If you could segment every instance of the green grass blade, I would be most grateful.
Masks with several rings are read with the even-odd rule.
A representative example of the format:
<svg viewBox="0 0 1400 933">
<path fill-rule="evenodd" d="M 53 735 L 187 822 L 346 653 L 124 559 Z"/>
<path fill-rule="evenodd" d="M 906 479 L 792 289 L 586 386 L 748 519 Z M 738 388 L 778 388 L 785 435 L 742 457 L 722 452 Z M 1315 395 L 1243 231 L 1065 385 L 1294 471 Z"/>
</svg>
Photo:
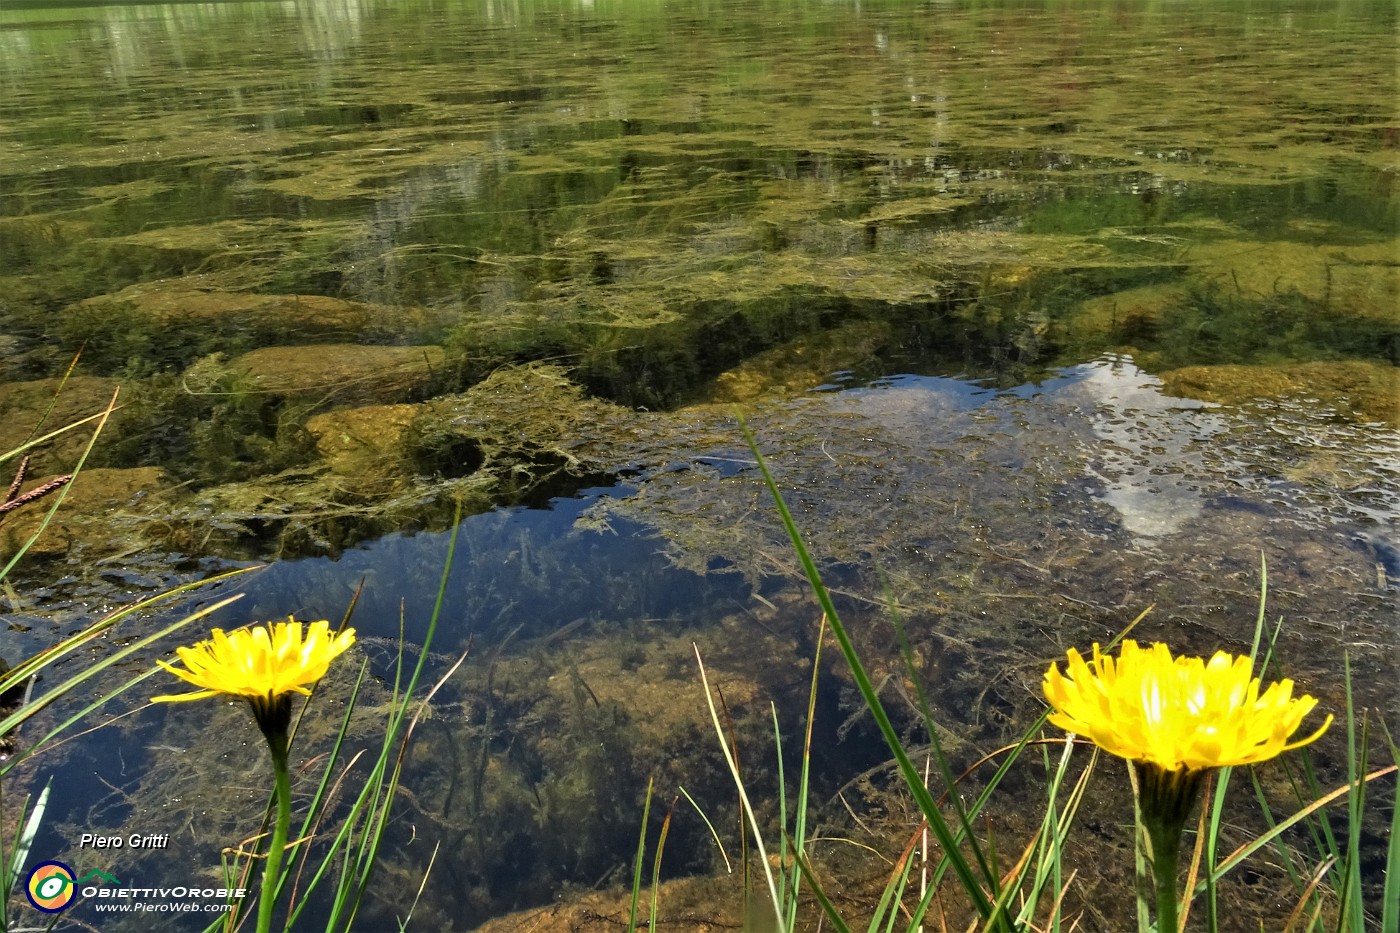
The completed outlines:
<svg viewBox="0 0 1400 933">
<path fill-rule="evenodd" d="M 627 933 L 636 932 L 644 861 L 647 828 L 654 787 L 654 778 L 649 778 L 644 804 L 637 849 L 634 860 L 633 881 L 632 886 Z"/>
<path fill-rule="evenodd" d="M 154 606 L 175 596 L 262 568 L 258 566 L 238 569 L 204 580 L 191 582 L 114 611 L 92 623 L 77 633 L 21 662 L 0 679 L 0 692 L 7 691 L 27 680 L 35 674 L 101 636 L 125 618 L 137 612 Z M 30 703 L 0 721 L 0 734 L 7 734 L 40 708 Z M 191 614 L 165 631 L 171 632 L 240 597 L 235 595 L 214 607 Z"/>
<path fill-rule="evenodd" d="M 1295 862 L 1292 849 L 1281 839 L 1277 839 L 1274 852 L 1295 890 L 1301 897 L 1308 886 L 1308 880 L 1301 876 Z M 1268 800 L 1256 768 L 1249 768 L 1251 781 L 1257 803 L 1268 827 L 1272 831 L 1277 825 L 1277 819 Z"/>
<path fill-rule="evenodd" d="M 914 687 L 917 705 L 942 779 L 945 787 L 951 788 L 955 785 L 952 770 L 937 729 L 935 720 L 914 661 L 913 653 L 898 609 L 891 598 L 890 603 L 891 620 L 895 629 L 903 663 Z M 960 837 L 966 840 L 973 852 L 974 857 L 983 867 L 983 872 L 1000 877 L 995 861 L 982 852 L 972 826 L 972 816 L 964 804 L 960 794 L 949 794 L 949 800 L 958 819 Z"/>
<path fill-rule="evenodd" d="M 1210 816 L 1207 825 L 1204 856 L 1209 867 L 1216 863 L 1220 829 L 1223 823 L 1226 792 L 1234 768 L 1226 766 L 1217 771 L 1215 791 L 1212 795 Z M 1218 896 L 1217 886 L 1209 870 L 1206 874 L 1206 916 L 1207 930 L 1213 933 L 1219 929 Z"/>
<path fill-rule="evenodd" d="M 776 704 L 770 701 L 770 712 L 772 720 L 776 754 L 778 800 L 779 806 L 779 826 L 783 836 L 780 852 L 780 865 L 786 865 L 788 853 L 787 846 L 788 834 L 786 780 L 780 726 L 777 713 Z M 783 870 L 778 873 L 778 884 L 777 893 L 779 902 L 785 906 L 789 904 L 789 888 L 787 871 Z"/>
<path fill-rule="evenodd" d="M 852 933 L 851 929 L 844 921 L 817 879 L 805 855 L 799 854 L 796 858 L 796 863 L 803 878 L 826 917 L 831 923 L 837 933 Z"/>
<path fill-rule="evenodd" d="M 16 821 L 22 826 L 16 839 L 10 861 L 2 866 L 6 873 L 5 882 L 3 888 L 6 893 L 6 903 L 15 893 L 15 887 L 43 820 L 47 807 L 53 779 L 49 778 L 27 817 L 23 806 Z"/>
<path fill-rule="evenodd" d="M 672 817 L 679 797 L 673 797 L 672 802 L 662 823 L 653 864 L 651 897 L 648 928 L 650 933 L 656 933 L 657 919 L 659 904 L 659 878 L 665 844 L 667 838 Z"/>
<path fill-rule="evenodd" d="M 773 869 L 769 861 L 759 825 L 733 754 L 726 739 L 724 730 L 720 722 L 698 645 L 693 645 L 710 714 L 729 772 L 738 792 L 743 813 L 750 826 L 772 902 L 776 923 L 782 923 L 784 914 L 773 873 Z"/>
<path fill-rule="evenodd" d="M 995 895 L 999 892 L 999 879 L 982 864 L 980 880 L 957 847 L 954 834 L 939 810 L 904 748 L 858 657 L 854 645 L 844 627 L 812 558 L 751 431 L 741 420 L 741 429 L 755 457 L 787 533 L 821 608 L 825 612 L 861 694 L 895 759 L 901 774 L 942 847 L 945 855 L 980 916 L 986 919 L 992 917 L 993 907 L 983 885 Z"/>
<path fill-rule="evenodd" d="M 108 655 L 96 663 L 89 666 L 46 693 L 30 702 L 0 723 L 0 734 L 4 734 L 52 703 L 68 694 L 109 667 L 118 664 L 157 641 L 241 598 L 243 594 L 235 594 L 183 618 Z M 43 748 L 45 744 L 109 699 L 122 693 L 157 672 L 160 668 L 155 668 L 128 680 L 101 700 L 87 706 L 79 713 L 66 719 L 37 742 L 12 756 L 0 770 L 0 776 Z"/>
<path fill-rule="evenodd" d="M 733 868 L 717 831 L 704 811 L 684 787 L 680 786 L 679 791 L 697 812 L 709 830 L 724 861 L 727 873 L 732 874 Z"/>
<path fill-rule="evenodd" d="M 1386 872 L 1383 892 L 1381 933 L 1400 933 L 1400 780 L 1397 780 L 1395 792 L 1392 797 L 1392 819 L 1387 847 Z M 1400 751 L 1382 722 L 1390 755 L 1396 767 L 1400 769 Z"/>
<path fill-rule="evenodd" d="M 13 568 L 24 556 L 47 528 L 72 487 L 72 480 L 58 490 L 46 514 L 35 531 L 16 551 L 0 571 L 0 580 L 5 579 Z M 73 427 L 91 420 L 99 420 L 97 425 L 77 463 L 71 472 L 71 478 L 75 480 L 83 468 L 111 414 L 116 411 L 117 389 L 103 412 L 66 427 L 50 436 L 55 436 Z"/>
<path fill-rule="evenodd" d="M 807 841 L 807 818 L 811 764 L 811 750 L 823 644 L 826 632 L 826 620 L 824 615 L 819 624 L 813 661 L 806 715 L 806 724 L 804 738 L 793 841 L 797 852 L 804 852 Z M 793 929 L 796 924 L 801 876 L 794 859 L 784 929 Z"/>
<path fill-rule="evenodd" d="M 883 892 L 867 928 L 867 933 L 877 933 L 882 922 L 885 927 L 885 933 L 892 933 L 899 914 L 899 906 L 915 861 L 912 857 L 913 847 L 909 846 L 906 850 L 897 871 L 893 873 Z M 917 929 L 911 924 L 910 929 Z"/>
<path fill-rule="evenodd" d="M 447 553 L 427 631 L 407 684 L 403 683 L 405 643 L 401 616 L 399 650 L 396 657 L 391 709 L 379 751 L 360 791 L 307 886 L 301 901 L 289 907 L 287 928 L 294 928 L 313 891 L 317 890 L 338 863 L 339 869 L 325 925 L 325 930 L 352 929 L 372 877 L 414 725 L 433 695 L 467 658 L 465 652 L 417 705 L 417 711 L 404 729 L 412 699 L 428 659 L 442 609 L 460 527 L 460 508 L 448 539 Z M 354 706 L 352 701 L 346 713 L 331 762 L 336 758 Z M 324 788 L 333 763 L 329 763 L 320 783 Z M 310 812 L 303 825 L 315 825 Z M 353 599 L 342 626 L 355 605 Z M 358 759 L 358 754 L 347 766 L 347 771 Z M 287 880 L 285 873 L 278 890 Z M 358 680 L 354 697 L 358 697 Z"/>
<path fill-rule="evenodd" d="M 1278 822 L 1275 827 L 1236 849 L 1222 862 L 1211 870 L 1218 881 L 1260 849 L 1273 843 L 1282 833 L 1299 823 L 1314 817 L 1322 808 L 1353 791 L 1356 785 L 1349 783 L 1324 795 L 1320 795 L 1314 802 L 1285 819 Z M 1400 772 L 1400 765 L 1392 765 L 1371 772 L 1359 778 L 1357 784 L 1366 783 Z M 1204 892 L 1206 882 L 1202 879 L 1192 892 L 1194 896 Z"/>
<path fill-rule="evenodd" d="M 1353 789 L 1350 795 L 1347 815 L 1348 829 L 1338 925 L 1339 930 L 1349 929 L 1358 933 L 1364 933 L 1365 918 L 1363 905 L 1360 857 L 1360 841 L 1366 789 L 1364 782 L 1358 782 L 1358 776 L 1365 773 L 1368 743 L 1367 738 L 1367 723 L 1363 714 L 1360 740 L 1358 744 L 1349 653 L 1344 653 L 1344 680 L 1347 714 L 1348 780 Z"/>
<path fill-rule="evenodd" d="M 1072 789 L 1062 814 L 1056 811 L 1056 803 L 1067 774 L 1074 746 L 1073 741 L 1066 741 L 1064 750 L 1054 771 L 1048 788 L 1045 816 L 1036 846 L 1037 865 L 1029 890 L 1022 894 L 1023 906 L 1017 918 L 1017 928 L 1029 928 L 1037 910 L 1041 896 L 1047 886 L 1058 892 L 1062 882 L 1062 864 L 1061 853 L 1079 807 L 1093 764 L 1097 759 L 1097 747 L 1093 758 Z M 998 904 L 1000 910 L 1006 910 L 1018 886 L 1009 884 L 1004 888 Z M 1058 929 L 1058 910 L 1051 920 L 1051 929 Z"/>
<path fill-rule="evenodd" d="M 401 784 L 402 773 L 413 732 L 437 693 L 466 661 L 470 649 L 470 645 L 428 691 L 421 701 L 398 742 L 398 749 L 393 769 L 387 782 L 376 788 L 377 793 L 367 811 L 371 826 L 363 837 L 356 865 L 357 880 L 350 911 L 344 929 L 353 929 L 355 917 L 368 889 L 388 822 L 393 801 Z M 393 735 L 397 735 L 412 694 L 406 696 L 399 710 Z M 383 770 L 376 769 L 376 778 Z"/>
<path fill-rule="evenodd" d="M 397 791 L 413 727 L 436 692 L 466 659 L 466 652 L 429 691 L 404 733 L 404 726 L 412 698 L 428 661 L 445 600 L 461 524 L 461 502 L 458 502 L 433 608 L 418 658 L 400 701 L 392 713 L 374 772 L 375 798 L 369 811 L 374 827 L 363 840 L 356 866 L 357 882 L 343 929 L 351 929 L 371 879 L 392 803 Z M 385 785 L 383 775 L 396 740 L 399 747 L 392 773 Z"/>
</svg>

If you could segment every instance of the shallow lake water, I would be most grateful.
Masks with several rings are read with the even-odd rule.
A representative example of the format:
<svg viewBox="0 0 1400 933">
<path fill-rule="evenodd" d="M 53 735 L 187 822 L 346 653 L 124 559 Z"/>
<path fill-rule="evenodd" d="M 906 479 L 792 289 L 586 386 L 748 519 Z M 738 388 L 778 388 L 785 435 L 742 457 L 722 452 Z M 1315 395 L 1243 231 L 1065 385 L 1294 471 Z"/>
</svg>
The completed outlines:
<svg viewBox="0 0 1400 933">
<path fill-rule="evenodd" d="M 418 732 L 365 928 L 394 928 L 441 844 L 415 916 L 424 929 L 457 929 L 626 882 L 649 777 L 667 802 L 683 784 L 718 823 L 734 806 L 699 688 L 692 643 L 724 690 L 757 787 L 773 795 L 772 711 L 795 737 L 805 712 L 817 614 L 740 433 L 738 414 L 753 428 L 902 730 L 918 744 L 907 677 L 928 687 L 955 763 L 966 766 L 1034 721 L 1040 674 L 1067 648 L 1105 640 L 1151 605 L 1137 635 L 1196 652 L 1248 649 L 1265 560 L 1280 669 L 1336 712 L 1347 658 L 1360 702 L 1391 717 L 1397 711 L 1400 283 L 1394 4 L 1382 2 L 1099 3 L 556 2 L 68 3 L 0 2 L 0 451 L 24 441 L 76 354 L 55 415 L 84 415 L 120 384 L 124 406 L 92 451 L 93 491 L 75 482 L 71 511 L 7 581 L 6 659 L 32 651 L 112 605 L 236 566 L 268 565 L 187 604 L 244 592 L 218 622 L 342 616 L 356 591 L 368 713 L 386 704 L 397 640 L 422 641 L 452 536 L 457 543 L 429 670 L 470 652 Z M 239 706 L 148 708 L 36 758 L 9 781 L 61 777 L 35 852 L 154 882 L 179 869 L 214 878 L 221 850 L 253 834 L 267 792 L 260 740 Z M 905 825 L 878 736 L 828 654 L 818 708 L 816 792 L 828 834 L 898 847 Z M 680 805 L 669 832 L 667 876 L 718 874 L 722 858 L 702 820 Z M 78 850 L 79 834 L 144 832 L 176 840 L 161 852 Z M 69 471 L 83 449 L 60 439 L 35 456 L 34 477 Z M 1084 896 L 1089 928 L 1121 929 L 1132 893 L 1117 908 Z M 1246 928 L 1270 901 L 1244 887 L 1235 913 Z M 352 674 L 336 671 L 321 699 L 338 712 Z M 820 852 L 836 872 L 871 873 L 846 852 Z M 894 616 L 906 629 L 917 671 L 900 666 Z M 1342 737 L 1319 745 L 1323 769 L 1335 777 Z M 92 905 L 78 904 L 59 925 L 93 923 Z M 308 725 L 307 755 L 330 736 Z M 1113 791 L 1093 817 L 1112 825 Z M 1248 884 L 1284 885 L 1262 868 Z"/>
</svg>

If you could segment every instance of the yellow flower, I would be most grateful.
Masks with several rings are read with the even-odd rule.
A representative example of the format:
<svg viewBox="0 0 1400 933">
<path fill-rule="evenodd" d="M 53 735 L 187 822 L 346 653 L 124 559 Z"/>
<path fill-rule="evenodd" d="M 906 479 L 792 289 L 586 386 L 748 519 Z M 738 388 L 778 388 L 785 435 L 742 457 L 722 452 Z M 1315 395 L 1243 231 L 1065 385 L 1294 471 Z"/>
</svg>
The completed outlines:
<svg viewBox="0 0 1400 933">
<path fill-rule="evenodd" d="M 1049 720 L 1065 730 L 1087 737 L 1112 754 L 1171 772 L 1258 763 L 1315 740 L 1331 725 L 1332 715 L 1308 738 L 1289 743 L 1289 739 L 1318 701 L 1310 696 L 1292 697 L 1294 682 L 1286 679 L 1272 684 L 1261 693 L 1261 679 L 1252 676 L 1251 658 L 1220 651 L 1207 661 L 1197 657 L 1173 657 L 1167 646 L 1158 642 L 1143 650 L 1132 640 L 1123 641 L 1119 658 L 1104 657 L 1095 643 L 1091 662 L 1071 648 L 1065 674 L 1053 663 L 1044 677 L 1043 692 L 1054 709 Z"/>
<path fill-rule="evenodd" d="M 271 623 L 227 633 L 220 629 L 213 630 L 211 639 L 189 647 L 179 647 L 177 652 L 186 669 L 182 670 L 162 661 L 157 662 L 172 674 L 202 689 L 192 693 L 152 697 L 152 702 L 181 702 L 223 694 L 248 698 L 256 706 L 272 702 L 285 694 L 298 693 L 309 696 L 309 687 L 324 676 L 331 661 L 348 649 L 356 640 L 353 628 L 332 636 L 326 620 L 312 622 L 303 638 L 303 624 L 290 617 L 286 623 Z"/>
<path fill-rule="evenodd" d="M 269 932 L 279 886 L 283 880 L 281 869 L 290 824 L 289 733 L 292 694 L 310 695 L 310 688 L 326 674 L 330 663 L 356 641 L 353 628 L 332 636 L 327 620 L 312 622 L 304 635 L 303 624 L 290 617 L 286 623 L 269 623 L 228 633 L 214 628 L 211 639 L 176 650 L 186 669 L 159 662 L 169 672 L 201 689 L 193 693 L 152 697 L 152 703 L 189 701 L 222 694 L 247 698 L 257 724 L 267 740 L 273 766 L 277 815 L 266 859 L 258 909 L 257 931 Z"/>
</svg>

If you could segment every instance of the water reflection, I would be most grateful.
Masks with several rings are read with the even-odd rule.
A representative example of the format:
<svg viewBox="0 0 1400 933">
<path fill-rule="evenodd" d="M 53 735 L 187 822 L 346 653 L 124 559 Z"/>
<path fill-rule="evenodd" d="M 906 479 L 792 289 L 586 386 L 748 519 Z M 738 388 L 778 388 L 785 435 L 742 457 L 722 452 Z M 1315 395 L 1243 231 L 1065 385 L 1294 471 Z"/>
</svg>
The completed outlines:
<svg viewBox="0 0 1400 933">
<path fill-rule="evenodd" d="M 1118 512 L 1123 526 L 1138 542 L 1174 533 L 1199 516 L 1207 504 L 1199 484 L 1203 451 L 1227 429 L 1224 420 L 1207 414 L 1211 404 L 1163 395 L 1161 380 L 1138 369 L 1129 358 L 1117 357 L 1073 368 L 1066 373 L 1072 387 L 1061 391 L 1080 403 L 1097 441 L 1095 454 L 1086 466 L 1087 473 L 1103 483 L 1102 499 Z"/>
<path fill-rule="evenodd" d="M 274 43 L 293 36 L 304 54 L 320 61 L 335 61 L 350 53 L 361 41 L 362 24 L 370 13 L 369 5 L 355 0 L 319 0 L 311 5 L 288 2 L 225 3 L 114 3 L 60 7 L 61 19 L 41 9 L 10 9 L 9 16 L 27 20 L 39 29 L 26 33 L 7 31 L 2 41 L 6 51 L 5 75 L 20 75 L 32 68 L 47 67 L 53 56 L 62 55 L 84 70 L 92 68 L 94 51 L 102 50 L 106 78 L 124 89 L 144 73 L 173 66 L 185 71 L 208 66 L 201 53 L 196 51 L 200 35 L 210 30 L 254 28 Z"/>
<path fill-rule="evenodd" d="M 626 520 L 592 529 L 579 518 L 602 501 L 627 496 L 625 487 L 582 492 L 577 498 L 552 500 L 547 508 L 509 508 L 467 518 L 457 531 L 454 566 L 446 585 L 438 650 L 451 654 L 472 638 L 490 646 L 508 638 L 528 641 L 597 623 L 624 619 L 683 626 L 704 620 L 724 606 L 740 604 L 748 598 L 743 582 L 727 575 L 704 577 L 674 568 L 658 550 L 648 530 Z M 338 617 L 362 588 L 354 623 L 369 638 L 396 639 L 401 629 L 411 643 L 422 642 L 433 607 L 426 596 L 436 592 L 448 552 L 448 534 L 427 534 L 391 535 L 343 554 L 338 558 L 278 562 L 260 573 L 239 613 L 252 618 L 281 618 L 292 612 L 303 618 Z"/>
</svg>

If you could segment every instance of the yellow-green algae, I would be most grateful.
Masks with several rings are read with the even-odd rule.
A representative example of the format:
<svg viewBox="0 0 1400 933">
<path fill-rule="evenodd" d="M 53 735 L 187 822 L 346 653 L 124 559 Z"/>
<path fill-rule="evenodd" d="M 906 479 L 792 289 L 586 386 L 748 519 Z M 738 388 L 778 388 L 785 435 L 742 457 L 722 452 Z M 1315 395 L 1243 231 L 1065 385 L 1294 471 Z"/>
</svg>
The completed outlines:
<svg viewBox="0 0 1400 933">
<path fill-rule="evenodd" d="M 1303 399 L 1327 405 L 1361 420 L 1373 420 L 1400 426 L 1400 372 L 1393 366 L 1357 361 L 1339 361 L 1272 365 L 1228 365 L 1184 367 L 1163 372 L 1161 378 L 1167 390 L 1173 394 L 1215 402 L 1234 404 L 1261 399 Z"/>
</svg>

